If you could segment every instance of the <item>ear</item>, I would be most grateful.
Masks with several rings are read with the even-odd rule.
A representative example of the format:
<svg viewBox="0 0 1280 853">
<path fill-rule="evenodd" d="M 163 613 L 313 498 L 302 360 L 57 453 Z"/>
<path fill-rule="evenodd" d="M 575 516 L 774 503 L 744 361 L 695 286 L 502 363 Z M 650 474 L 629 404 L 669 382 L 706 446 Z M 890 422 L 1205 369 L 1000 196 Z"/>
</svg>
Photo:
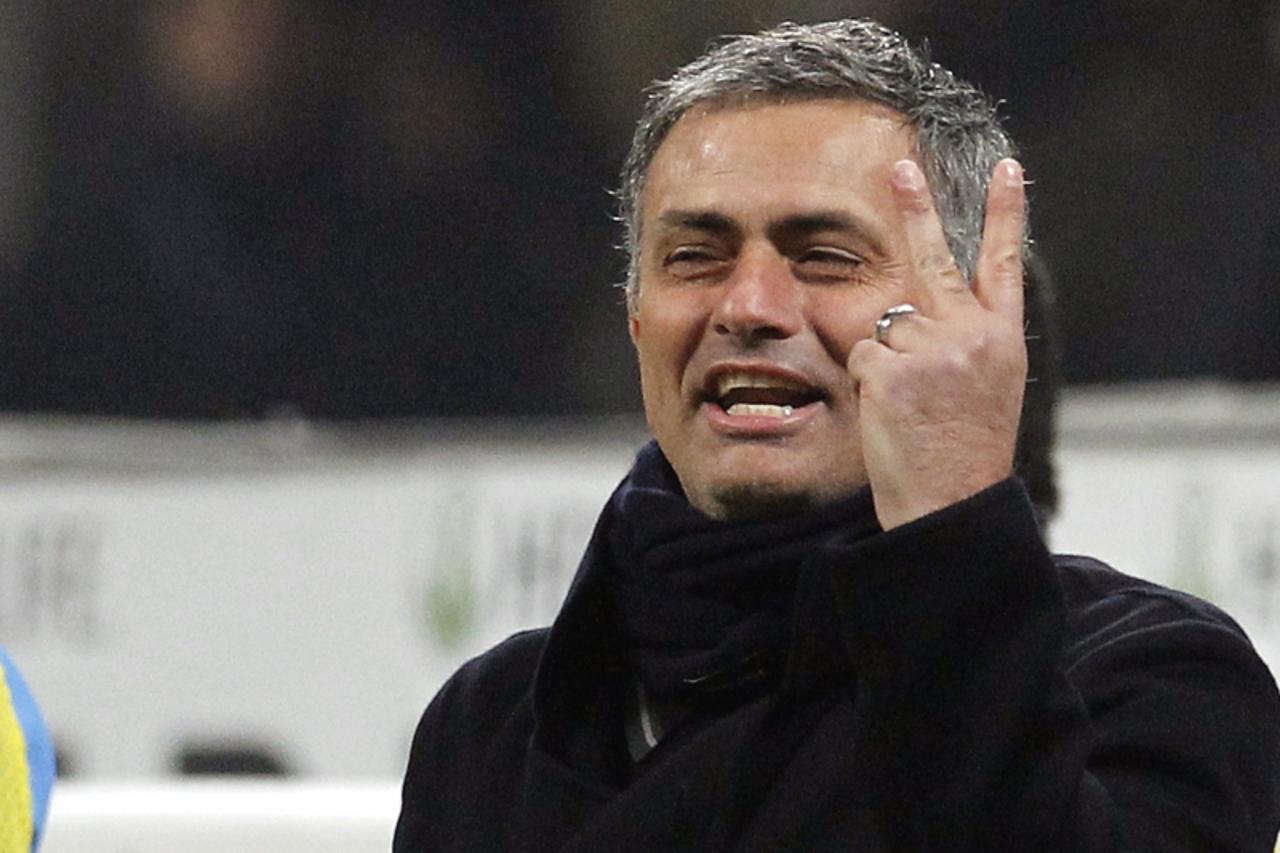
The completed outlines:
<svg viewBox="0 0 1280 853">
<path fill-rule="evenodd" d="M 640 330 L 640 320 L 635 310 L 629 308 L 628 313 L 628 327 L 629 333 L 633 346 L 638 346 L 638 338 Z"/>
</svg>

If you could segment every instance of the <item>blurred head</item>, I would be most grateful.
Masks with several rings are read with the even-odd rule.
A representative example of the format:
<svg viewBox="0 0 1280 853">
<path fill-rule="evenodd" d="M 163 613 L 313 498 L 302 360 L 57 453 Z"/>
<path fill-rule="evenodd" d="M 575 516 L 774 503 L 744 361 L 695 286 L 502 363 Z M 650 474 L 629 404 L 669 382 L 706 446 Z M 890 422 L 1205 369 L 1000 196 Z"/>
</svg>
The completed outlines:
<svg viewBox="0 0 1280 853">
<path fill-rule="evenodd" d="M 891 107 L 914 134 L 917 158 L 927 178 L 953 254 L 961 269 L 971 277 L 980 241 L 987 183 L 997 161 L 1015 153 L 1012 142 L 999 125 L 994 104 L 973 86 L 960 80 L 894 32 L 869 20 L 842 20 L 813 25 L 786 24 L 758 34 L 732 37 L 650 89 L 623 168 L 618 194 L 628 259 L 627 291 L 629 304 L 634 303 L 638 281 L 641 210 L 649 165 L 674 125 L 693 107 L 770 101 L 787 102 L 828 99 L 869 101 Z"/>
<path fill-rule="evenodd" d="M 250 151 L 280 142 L 318 119 L 332 96 L 335 70 L 341 65 L 344 15 L 332 2 L 301 2 L 297 0 L 150 0 L 143 18 L 147 69 L 160 104 L 179 119 L 178 126 L 219 148 L 230 147 Z"/>
</svg>

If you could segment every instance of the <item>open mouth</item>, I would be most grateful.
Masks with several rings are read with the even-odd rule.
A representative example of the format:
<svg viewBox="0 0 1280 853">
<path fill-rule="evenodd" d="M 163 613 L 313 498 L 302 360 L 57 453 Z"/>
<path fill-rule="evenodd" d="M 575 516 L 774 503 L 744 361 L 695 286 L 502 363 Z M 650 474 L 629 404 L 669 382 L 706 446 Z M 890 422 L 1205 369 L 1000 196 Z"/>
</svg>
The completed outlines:
<svg viewBox="0 0 1280 853">
<path fill-rule="evenodd" d="M 711 400 L 730 416 L 749 416 L 781 418 L 789 417 L 797 410 L 821 400 L 823 396 L 814 388 L 786 378 L 751 372 L 726 372 L 715 378 L 710 395 Z"/>
</svg>

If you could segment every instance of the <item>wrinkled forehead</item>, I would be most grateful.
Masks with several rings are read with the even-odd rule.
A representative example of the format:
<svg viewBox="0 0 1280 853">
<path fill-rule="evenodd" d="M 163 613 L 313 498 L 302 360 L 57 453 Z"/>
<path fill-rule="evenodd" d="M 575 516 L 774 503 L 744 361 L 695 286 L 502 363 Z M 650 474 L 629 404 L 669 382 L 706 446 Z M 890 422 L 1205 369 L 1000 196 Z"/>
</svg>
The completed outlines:
<svg viewBox="0 0 1280 853">
<path fill-rule="evenodd" d="M 816 104 L 849 104 L 880 116 L 915 135 L 915 127 L 911 119 L 897 107 L 857 91 L 850 90 L 820 91 L 797 90 L 781 92 L 732 92 L 695 101 L 679 112 L 663 129 L 646 165 L 646 174 L 651 168 L 653 162 L 674 131 L 682 125 L 686 125 L 702 117 L 722 112 L 751 111 L 772 107 L 800 107 Z"/>
<path fill-rule="evenodd" d="M 849 120 L 874 124 L 878 132 L 887 136 L 906 134 L 909 141 L 910 156 L 916 156 L 918 151 L 918 132 L 912 121 L 901 111 L 877 100 L 846 91 L 838 93 L 793 92 L 789 93 L 738 93 L 697 101 L 684 110 L 663 130 L 639 176 L 638 197 L 633 199 L 635 225 L 639 226 L 643 217 L 655 165 L 672 147 L 673 135 L 679 141 L 692 124 L 704 130 L 712 125 L 704 119 L 718 115 L 738 113 L 747 118 L 745 132 L 742 125 L 735 127 L 729 122 L 718 123 L 716 130 L 723 135 L 718 139 L 704 139 L 710 155 L 712 146 L 725 141 L 723 134 L 730 132 L 750 133 L 749 122 L 751 116 L 782 108 L 800 113 L 805 107 L 817 104 L 836 105 L 850 105 Z M 776 156 L 785 157 L 787 150 L 779 150 Z"/>
<path fill-rule="evenodd" d="M 695 206 L 733 194 L 738 202 L 747 206 L 790 198 L 815 200 L 829 194 L 832 204 L 847 196 L 865 195 L 867 187 L 880 183 L 894 162 L 915 154 L 915 135 L 900 113 L 877 103 L 848 99 L 809 99 L 799 102 L 773 100 L 728 104 L 712 104 L 691 109 L 672 127 L 650 164 L 643 192 L 643 219 L 649 220 L 667 205 Z"/>
</svg>

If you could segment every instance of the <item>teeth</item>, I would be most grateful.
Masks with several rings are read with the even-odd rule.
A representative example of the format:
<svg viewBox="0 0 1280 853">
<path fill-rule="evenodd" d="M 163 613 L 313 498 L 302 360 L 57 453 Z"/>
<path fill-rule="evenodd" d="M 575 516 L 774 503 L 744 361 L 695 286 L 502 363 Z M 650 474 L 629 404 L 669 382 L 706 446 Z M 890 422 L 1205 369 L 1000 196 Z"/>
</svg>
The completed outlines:
<svg viewBox="0 0 1280 853">
<path fill-rule="evenodd" d="M 722 397 L 731 391 L 742 388 L 767 388 L 803 392 L 807 390 L 804 385 L 777 377 L 742 372 L 744 373 L 727 373 L 719 377 L 717 385 L 717 394 Z"/>
<path fill-rule="evenodd" d="M 781 418 L 790 416 L 794 411 L 792 406 L 788 405 L 781 406 L 769 404 L 755 404 L 740 403 L 730 406 L 727 410 L 727 414 L 735 416 L 742 416 L 751 415 Z"/>
</svg>

